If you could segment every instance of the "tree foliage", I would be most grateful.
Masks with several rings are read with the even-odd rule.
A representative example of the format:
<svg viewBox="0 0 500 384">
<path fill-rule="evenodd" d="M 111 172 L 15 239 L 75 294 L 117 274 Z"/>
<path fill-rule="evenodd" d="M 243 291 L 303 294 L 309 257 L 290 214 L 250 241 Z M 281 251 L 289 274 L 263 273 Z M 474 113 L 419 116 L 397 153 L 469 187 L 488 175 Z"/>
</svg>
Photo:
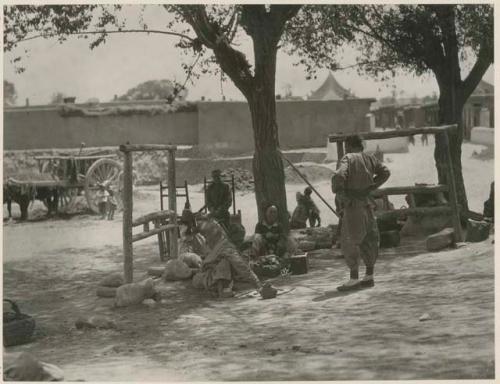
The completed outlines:
<svg viewBox="0 0 500 384">
<path fill-rule="evenodd" d="M 276 58 L 282 36 L 287 24 L 296 14 L 302 6 L 281 4 L 265 5 L 158 5 L 165 13 L 165 29 L 153 30 L 144 21 L 138 28 L 131 28 L 119 15 L 122 7 L 118 5 L 10 6 L 4 7 L 4 49 L 11 52 L 23 41 L 40 37 L 55 37 L 61 42 L 73 35 L 91 40 L 89 48 L 94 48 L 105 42 L 111 33 L 156 33 L 178 37 L 176 46 L 187 54 L 196 56 L 192 63 L 183 65 L 188 77 L 195 77 L 200 73 L 212 72 L 229 77 L 246 98 L 251 112 L 255 146 L 254 169 L 257 203 L 261 217 L 265 205 L 274 204 L 278 206 L 282 223 L 287 224 L 287 213 L 283 165 L 279 152 L 278 128 L 276 123 L 275 90 Z M 253 43 L 253 64 L 238 47 L 238 36 L 248 35 Z M 19 55 L 12 60 L 23 70 Z"/>
<path fill-rule="evenodd" d="M 50 104 L 55 105 L 61 104 L 63 103 L 66 96 L 64 93 L 60 92 L 54 92 L 51 97 L 50 102 Z"/>
<path fill-rule="evenodd" d="M 17 98 L 17 92 L 15 88 L 14 84 L 4 79 L 3 84 L 3 88 L 4 106 L 13 106 L 16 104 Z"/>
<path fill-rule="evenodd" d="M 313 73 L 320 68 L 325 67 L 335 70 L 337 66 L 337 59 L 331 55 L 332 47 L 339 45 L 339 39 L 357 46 L 359 54 L 356 58 L 359 70 L 364 73 L 377 76 L 392 75 L 395 70 L 402 69 L 419 75 L 431 71 L 438 71 L 448 60 L 456 58 L 462 63 L 469 59 L 476 58 L 476 63 L 470 73 L 475 80 L 475 74 L 493 62 L 493 6 L 485 4 L 440 5 L 425 4 L 417 5 L 306 5 L 294 20 L 293 27 L 288 29 L 286 38 L 288 51 L 298 53 L 302 57 L 301 62 L 306 65 L 309 72 Z"/>
<path fill-rule="evenodd" d="M 459 130 L 450 136 L 451 152 L 460 206 L 466 211 L 468 207 L 461 167 L 461 146 L 463 139 L 462 113 L 465 102 L 472 93 L 493 61 L 494 46 L 493 25 L 493 6 L 488 4 L 414 4 L 409 5 L 352 5 L 348 6 L 312 5 L 304 7 L 294 20 L 294 27 L 289 29 L 286 40 L 289 51 L 297 53 L 303 57 L 302 61 L 311 73 L 322 67 L 336 69 L 336 61 L 331 59 L 331 50 L 339 36 L 345 36 L 347 40 L 358 47 L 357 65 L 361 72 L 386 78 L 394 75 L 398 69 L 420 75 L 427 72 L 434 74 L 439 87 L 439 124 L 458 124 Z M 437 138 L 435 154 L 439 183 L 447 183 L 446 144 L 442 138 Z M 474 62 L 469 71 L 465 67 L 465 62 Z"/>
<path fill-rule="evenodd" d="M 152 80 L 144 82 L 128 90 L 125 94 L 118 97 L 118 100 L 165 100 L 171 103 L 175 100 L 184 101 L 187 95 L 187 90 L 179 91 L 178 90 L 179 85 L 169 80 L 164 79 L 162 80 Z"/>
</svg>

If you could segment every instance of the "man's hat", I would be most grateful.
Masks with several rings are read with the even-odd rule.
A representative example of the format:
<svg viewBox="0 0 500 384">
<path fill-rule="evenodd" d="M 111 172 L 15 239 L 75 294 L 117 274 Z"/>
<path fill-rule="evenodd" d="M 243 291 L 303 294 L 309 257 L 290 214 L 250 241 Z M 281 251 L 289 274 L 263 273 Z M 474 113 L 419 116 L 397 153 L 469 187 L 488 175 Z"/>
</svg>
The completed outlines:
<svg viewBox="0 0 500 384">
<path fill-rule="evenodd" d="M 212 171 L 212 175 L 219 175 L 219 177 L 222 173 L 223 172 L 219 169 L 215 169 Z"/>
</svg>

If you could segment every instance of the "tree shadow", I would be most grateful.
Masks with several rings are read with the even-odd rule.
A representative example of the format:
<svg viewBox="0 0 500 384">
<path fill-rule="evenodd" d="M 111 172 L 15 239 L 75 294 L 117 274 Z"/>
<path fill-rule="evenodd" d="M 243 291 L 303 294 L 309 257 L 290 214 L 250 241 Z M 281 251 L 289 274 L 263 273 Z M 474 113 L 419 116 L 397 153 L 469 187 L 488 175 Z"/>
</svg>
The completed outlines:
<svg viewBox="0 0 500 384">
<path fill-rule="evenodd" d="M 336 290 L 328 291 L 324 292 L 323 294 L 312 299 L 313 302 L 319 302 L 339 297 L 341 297 L 349 295 L 358 293 L 368 288 L 359 288 L 354 290 L 348 291 L 340 291 Z"/>
</svg>

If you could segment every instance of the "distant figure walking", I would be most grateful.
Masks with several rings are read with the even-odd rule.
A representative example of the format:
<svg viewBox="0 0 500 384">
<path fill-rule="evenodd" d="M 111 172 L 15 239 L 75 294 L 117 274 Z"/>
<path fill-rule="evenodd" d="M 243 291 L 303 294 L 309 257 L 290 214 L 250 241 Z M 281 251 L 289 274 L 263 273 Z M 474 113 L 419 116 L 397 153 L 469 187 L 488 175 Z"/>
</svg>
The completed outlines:
<svg viewBox="0 0 500 384">
<path fill-rule="evenodd" d="M 421 137 L 421 142 L 424 147 L 424 145 L 427 146 L 428 144 L 428 134 L 422 134 Z"/>
</svg>

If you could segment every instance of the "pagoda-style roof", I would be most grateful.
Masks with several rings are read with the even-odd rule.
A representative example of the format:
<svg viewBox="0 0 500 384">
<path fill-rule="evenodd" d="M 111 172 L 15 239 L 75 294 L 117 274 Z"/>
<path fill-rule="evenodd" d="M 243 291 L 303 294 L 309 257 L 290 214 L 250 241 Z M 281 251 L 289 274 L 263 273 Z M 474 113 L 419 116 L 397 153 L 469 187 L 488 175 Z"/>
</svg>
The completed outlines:
<svg viewBox="0 0 500 384">
<path fill-rule="evenodd" d="M 322 85 L 308 97 L 313 100 L 338 100 L 351 99 L 355 97 L 351 92 L 340 85 L 331 72 L 329 72 L 328 76 Z"/>
</svg>

